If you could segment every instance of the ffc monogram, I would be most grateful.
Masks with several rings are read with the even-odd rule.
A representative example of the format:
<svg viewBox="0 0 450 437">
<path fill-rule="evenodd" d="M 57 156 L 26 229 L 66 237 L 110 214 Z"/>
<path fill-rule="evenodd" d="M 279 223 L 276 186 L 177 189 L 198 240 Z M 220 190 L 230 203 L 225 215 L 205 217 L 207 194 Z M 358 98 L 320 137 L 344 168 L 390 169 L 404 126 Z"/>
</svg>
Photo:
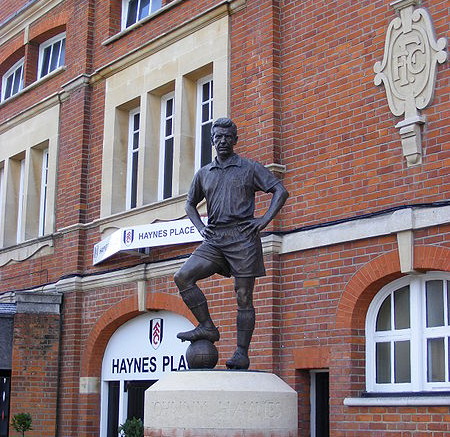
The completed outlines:
<svg viewBox="0 0 450 437">
<path fill-rule="evenodd" d="M 416 81 L 417 80 L 416 75 L 421 73 L 427 68 L 426 59 L 427 55 L 425 45 L 420 33 L 421 32 L 412 32 L 408 36 L 400 35 L 396 42 L 398 49 L 394 56 L 393 71 L 394 82 L 401 86 L 405 86 Z"/>
</svg>

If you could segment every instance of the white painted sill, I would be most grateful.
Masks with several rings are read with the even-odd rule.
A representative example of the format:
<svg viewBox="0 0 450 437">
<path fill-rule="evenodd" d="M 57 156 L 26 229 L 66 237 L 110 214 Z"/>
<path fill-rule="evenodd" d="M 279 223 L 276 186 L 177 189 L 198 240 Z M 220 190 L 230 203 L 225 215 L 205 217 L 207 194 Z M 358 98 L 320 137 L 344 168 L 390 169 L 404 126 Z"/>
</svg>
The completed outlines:
<svg viewBox="0 0 450 437">
<path fill-rule="evenodd" d="M 378 397 L 356 398 L 344 398 L 344 405 L 350 407 L 362 407 L 383 406 L 387 407 L 394 406 L 446 406 L 450 405 L 450 396 L 446 394 L 441 396 L 390 396 L 386 397 L 382 396 Z"/>
</svg>

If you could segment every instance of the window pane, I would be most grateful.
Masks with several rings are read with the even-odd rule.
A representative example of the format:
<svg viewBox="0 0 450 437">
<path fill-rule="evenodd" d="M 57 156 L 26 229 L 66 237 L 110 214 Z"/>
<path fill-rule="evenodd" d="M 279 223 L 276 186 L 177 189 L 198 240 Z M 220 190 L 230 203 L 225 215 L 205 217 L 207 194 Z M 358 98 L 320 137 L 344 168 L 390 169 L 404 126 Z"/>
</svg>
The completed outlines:
<svg viewBox="0 0 450 437">
<path fill-rule="evenodd" d="M 12 93 L 13 75 L 11 75 L 7 78 L 6 83 L 4 97 L 5 99 L 11 96 L 12 94 Z"/>
<path fill-rule="evenodd" d="M 444 312 L 443 289 L 443 281 L 438 280 L 426 281 L 426 305 L 427 323 L 427 327 L 444 326 Z"/>
<path fill-rule="evenodd" d="M 64 65 L 65 61 L 65 49 L 66 39 L 64 38 L 61 43 L 61 46 L 59 59 L 58 66 L 60 66 Z"/>
<path fill-rule="evenodd" d="M 161 8 L 162 4 L 161 0 L 152 0 L 151 9 L 152 13 L 153 12 Z"/>
<path fill-rule="evenodd" d="M 204 84 L 202 88 L 202 101 L 205 102 L 210 99 L 209 93 L 210 95 L 210 82 L 208 82 Z"/>
<path fill-rule="evenodd" d="M 173 113 L 173 98 L 171 98 L 166 101 L 166 117 L 168 117 L 172 115 Z"/>
<path fill-rule="evenodd" d="M 394 343 L 394 351 L 395 383 L 407 383 L 411 382 L 411 372 L 410 349 L 410 341 L 400 341 Z"/>
<path fill-rule="evenodd" d="M 406 286 L 394 292 L 394 319 L 395 329 L 405 329 L 410 327 L 410 299 L 409 286 Z"/>
<path fill-rule="evenodd" d="M 376 343 L 376 383 L 391 383 L 391 359 L 390 342 L 383 342 L 381 343 Z"/>
<path fill-rule="evenodd" d="M 166 137 L 170 137 L 171 136 L 173 131 L 172 124 L 172 118 L 168 118 L 166 121 L 166 125 L 165 134 Z"/>
<path fill-rule="evenodd" d="M 14 73 L 14 81 L 12 94 L 15 94 L 19 92 L 21 88 L 21 84 L 22 74 L 23 67 L 21 65 Z"/>
<path fill-rule="evenodd" d="M 61 41 L 59 41 L 53 44 L 51 59 L 50 64 L 50 71 L 54 71 L 58 66 L 59 56 L 61 45 Z"/>
<path fill-rule="evenodd" d="M 436 339 L 428 339 L 427 344 L 427 357 L 428 369 L 427 374 L 428 382 L 441 382 L 445 381 L 445 363 L 444 338 L 438 338 Z"/>
<path fill-rule="evenodd" d="M 207 122 L 210 118 L 210 112 L 209 108 L 210 108 L 209 104 L 203 104 L 202 107 L 202 122 Z"/>
<path fill-rule="evenodd" d="M 108 382 L 108 405 L 107 412 L 108 410 L 107 429 L 107 437 L 116 437 L 118 434 L 119 410 L 119 401 L 120 387 L 118 381 Z"/>
<path fill-rule="evenodd" d="M 47 198 L 48 176 L 48 165 L 49 155 L 47 149 L 42 152 L 42 161 L 41 184 L 40 200 L 39 223 L 39 236 L 43 236 L 45 233 L 45 228 L 47 211 Z"/>
<path fill-rule="evenodd" d="M 377 318 L 376 327 L 376 331 L 387 331 L 391 329 L 391 295 L 388 295 L 382 304 L 378 313 Z"/>
<path fill-rule="evenodd" d="M 137 190 L 138 168 L 138 153 L 134 152 L 132 156 L 132 161 L 131 188 L 131 195 L 130 206 L 131 208 L 135 208 L 137 204 Z"/>
<path fill-rule="evenodd" d="M 450 281 L 447 281 L 447 324 L 450 325 Z"/>
<path fill-rule="evenodd" d="M 149 9 L 150 0 L 141 0 L 139 14 L 139 20 L 149 15 L 150 7 Z"/>
<path fill-rule="evenodd" d="M 133 120 L 133 130 L 135 131 L 139 130 L 140 114 L 141 113 L 138 113 L 134 115 Z"/>
<path fill-rule="evenodd" d="M 212 124 L 212 122 L 202 125 L 201 140 L 201 166 L 204 166 L 212 161 L 212 147 L 210 135 Z"/>
<path fill-rule="evenodd" d="M 163 197 L 164 199 L 168 198 L 172 196 L 172 188 L 173 166 L 173 138 L 165 140 L 165 146 L 164 169 L 164 190 Z"/>
<path fill-rule="evenodd" d="M 51 46 L 48 47 L 43 50 L 42 60 L 42 64 L 41 68 L 40 77 L 45 76 L 49 71 L 49 65 L 51 50 Z"/>
<path fill-rule="evenodd" d="M 138 0 L 131 0 L 128 5 L 128 12 L 127 16 L 126 27 L 130 26 L 136 22 L 137 20 L 137 10 Z"/>
</svg>

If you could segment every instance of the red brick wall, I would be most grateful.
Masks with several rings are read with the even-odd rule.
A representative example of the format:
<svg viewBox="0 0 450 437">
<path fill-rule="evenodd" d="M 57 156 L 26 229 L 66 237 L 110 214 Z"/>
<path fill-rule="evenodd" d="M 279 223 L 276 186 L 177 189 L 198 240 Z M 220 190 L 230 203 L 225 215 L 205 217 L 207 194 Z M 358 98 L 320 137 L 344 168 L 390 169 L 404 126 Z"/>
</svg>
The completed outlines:
<svg viewBox="0 0 450 437">
<path fill-rule="evenodd" d="M 361 1 L 340 0 L 332 4 L 324 0 L 287 1 L 247 0 L 245 7 L 230 17 L 231 69 L 231 115 L 239 126 L 238 152 L 266 163 L 286 164 L 284 182 L 291 196 L 271 229 L 282 231 L 339 220 L 402 205 L 442 201 L 449 198 L 450 82 L 448 65 L 439 65 L 434 103 L 422 112 L 428 118 L 423 137 L 423 164 L 407 168 L 396 123 L 402 120 L 389 112 L 384 88 L 373 85 L 373 64 L 383 58 L 385 32 L 395 13 L 387 0 Z M 258 320 L 251 348 L 252 368 L 277 372 L 299 392 L 299 436 L 309 435 L 309 369 L 316 367 L 330 369 L 331 436 L 440 436 L 450 432 L 449 408 L 438 407 L 344 407 L 343 398 L 358 395 L 365 389 L 364 313 L 378 289 L 400 275 L 395 234 L 279 256 L 266 256 L 267 277 L 258 279 L 254 297 Z M 103 80 L 90 86 L 74 89 L 61 104 L 55 248 L 53 254 L 1 267 L 1 291 L 36 287 L 74 275 L 85 275 L 185 255 L 193 250 L 194 245 L 156 249 L 142 259 L 126 255 L 116 256 L 97 267 L 92 266 L 92 248 L 100 239 L 99 229 L 91 223 L 99 218 L 105 87 Z M 120 2 L 66 1 L 30 26 L 30 38 L 39 41 L 65 28 L 67 33 L 66 70 L 0 107 L 0 123 L 43 99 L 62 90 L 61 86 L 83 74 L 87 75 L 220 3 L 216 0 L 185 0 L 110 44 L 101 44 L 120 30 Z M 99 394 L 80 395 L 79 376 L 99 376 L 101 357 L 91 343 L 104 347 L 116 324 L 136 314 L 136 283 L 90 290 L 74 290 L 64 296 L 58 411 L 59 435 L 98 436 Z M 219 348 L 221 368 L 233 350 L 235 341 L 235 299 L 232 280 L 216 277 L 200 282 L 211 304 L 211 314 L 223 333 Z M 29 404 L 34 420 L 40 420 L 34 398 L 21 378 L 27 355 L 36 353 L 41 373 L 55 379 L 53 367 L 44 368 L 43 351 L 24 334 L 25 323 L 36 323 L 32 316 L 16 316 L 16 354 L 14 358 L 13 390 L 28 397 L 13 399 L 12 414 Z M 450 246 L 450 225 L 415 231 L 416 263 L 422 269 L 447 269 L 441 248 Z M 149 310 L 164 305 L 175 311 L 182 311 L 172 276 L 147 280 L 149 296 L 168 296 L 146 302 Z M 432 15 L 438 38 L 448 34 L 448 6 L 446 0 L 422 1 Z M 0 64 L 24 51 L 22 32 L 1 48 Z M 46 317 L 32 333 L 36 338 L 48 332 L 55 344 L 58 320 Z M 7 0 L 0 11 L 0 21 L 25 3 Z M 27 81 L 32 82 L 36 57 L 31 59 Z M 267 207 L 268 196 L 259 197 L 258 207 Z M 48 430 L 54 430 L 56 420 L 50 413 Z M 37 395 L 43 387 L 33 381 Z"/>
<path fill-rule="evenodd" d="M 30 413 L 32 417 L 32 425 L 33 429 L 25 434 L 31 437 L 54 437 L 56 433 L 59 365 L 60 319 L 58 315 L 40 314 L 16 314 L 14 321 L 13 354 L 12 359 L 11 396 L 10 418 L 19 413 Z M 11 426 L 10 435 L 16 435 Z"/>
</svg>

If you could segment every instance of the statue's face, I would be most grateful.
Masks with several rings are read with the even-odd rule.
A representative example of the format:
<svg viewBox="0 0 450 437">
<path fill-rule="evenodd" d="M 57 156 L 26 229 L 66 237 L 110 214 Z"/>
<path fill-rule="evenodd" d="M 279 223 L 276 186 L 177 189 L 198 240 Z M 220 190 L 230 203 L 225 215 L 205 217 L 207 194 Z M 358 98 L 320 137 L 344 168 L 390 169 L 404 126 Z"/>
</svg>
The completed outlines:
<svg viewBox="0 0 450 437">
<path fill-rule="evenodd" d="M 216 127 L 213 134 L 212 139 L 217 155 L 221 159 L 226 159 L 232 155 L 234 146 L 237 141 L 237 137 L 235 136 L 231 127 L 226 128 L 222 127 Z"/>
</svg>

